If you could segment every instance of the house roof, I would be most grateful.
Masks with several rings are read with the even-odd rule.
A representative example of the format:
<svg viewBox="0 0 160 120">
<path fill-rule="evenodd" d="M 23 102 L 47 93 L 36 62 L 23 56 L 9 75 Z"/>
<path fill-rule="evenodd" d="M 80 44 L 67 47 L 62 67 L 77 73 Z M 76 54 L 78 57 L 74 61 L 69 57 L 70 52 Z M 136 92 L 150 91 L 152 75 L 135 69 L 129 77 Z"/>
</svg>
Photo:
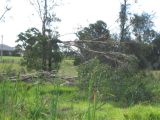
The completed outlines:
<svg viewBox="0 0 160 120">
<path fill-rule="evenodd" d="M 10 47 L 10 46 L 4 44 L 0 44 L 0 50 L 7 51 L 14 51 L 14 47 Z"/>
</svg>

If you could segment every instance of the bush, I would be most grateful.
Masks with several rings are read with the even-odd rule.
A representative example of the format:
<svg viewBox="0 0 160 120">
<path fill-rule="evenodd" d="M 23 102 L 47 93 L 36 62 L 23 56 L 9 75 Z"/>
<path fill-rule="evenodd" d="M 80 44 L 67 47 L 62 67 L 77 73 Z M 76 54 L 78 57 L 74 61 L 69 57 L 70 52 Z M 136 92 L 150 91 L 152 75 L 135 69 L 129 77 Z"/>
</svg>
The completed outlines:
<svg viewBox="0 0 160 120">
<path fill-rule="evenodd" d="M 149 102 L 151 101 L 153 96 L 152 90 L 153 89 L 149 87 L 149 86 L 152 81 L 150 81 L 154 79 L 152 79 L 152 75 L 150 74 L 147 75 L 145 72 L 140 72 L 138 73 L 137 73 L 133 76 L 131 77 L 129 82 L 130 84 L 125 93 L 125 96 L 127 103 L 132 104 L 133 104 L 145 101 Z"/>
<path fill-rule="evenodd" d="M 96 91 L 100 93 L 101 94 L 103 99 L 104 99 L 105 95 L 106 97 L 108 92 L 107 89 L 109 87 L 105 86 L 109 84 L 105 83 L 108 82 L 106 79 L 111 77 L 107 76 L 111 74 L 107 73 L 107 72 L 111 72 L 110 68 L 111 67 L 107 66 L 100 64 L 100 63 L 97 59 L 93 59 L 93 60 L 88 61 L 88 63 L 80 65 L 78 71 L 78 75 L 80 82 L 80 89 L 87 91 L 88 91 L 89 87 L 91 86 L 92 91 Z M 103 96 L 102 94 L 103 92 Z"/>
<path fill-rule="evenodd" d="M 121 68 L 112 68 L 109 66 L 105 64 L 101 64 L 97 59 L 95 59 L 88 61 L 88 63 L 84 64 L 82 64 L 79 68 L 78 72 L 78 76 L 80 81 L 80 88 L 87 91 L 90 85 L 91 87 L 92 85 L 92 91 L 94 91 L 98 92 L 101 97 L 101 100 L 105 100 L 112 99 L 110 100 L 120 101 L 128 105 L 134 104 L 146 101 L 151 101 L 153 96 L 152 89 L 152 87 L 149 87 L 149 86 L 153 80 L 153 76 L 152 76 L 149 74 L 147 74 L 143 71 L 139 71 L 133 70 L 129 71 L 129 69 Z"/>
<path fill-rule="evenodd" d="M 74 60 L 74 65 L 77 66 L 75 65 L 79 65 L 83 62 L 82 61 L 80 56 L 76 56 Z"/>
</svg>

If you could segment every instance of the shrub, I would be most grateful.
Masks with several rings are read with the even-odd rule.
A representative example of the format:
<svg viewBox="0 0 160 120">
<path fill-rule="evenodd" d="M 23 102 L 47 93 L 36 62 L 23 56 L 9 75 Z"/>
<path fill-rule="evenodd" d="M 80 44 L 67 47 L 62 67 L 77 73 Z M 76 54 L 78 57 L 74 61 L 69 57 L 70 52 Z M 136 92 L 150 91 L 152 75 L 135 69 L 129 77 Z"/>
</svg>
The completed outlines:
<svg viewBox="0 0 160 120">
<path fill-rule="evenodd" d="M 84 64 L 81 65 L 78 70 L 78 75 L 80 82 L 80 88 L 87 91 L 89 87 L 90 84 L 92 84 L 92 91 L 94 91 L 98 92 L 101 97 L 101 100 L 106 100 L 110 99 L 114 100 L 119 101 L 128 105 L 135 104 L 141 102 L 147 101 L 151 101 L 153 96 L 152 89 L 152 87 L 149 87 L 149 86 L 153 80 L 153 76 L 152 76 L 144 71 L 133 70 L 133 68 L 130 72 L 129 69 L 121 68 L 121 67 L 114 69 L 116 68 L 111 68 L 111 67 L 105 64 L 101 64 L 97 59 L 93 59 Z"/>
<path fill-rule="evenodd" d="M 152 90 L 153 89 L 149 87 L 149 86 L 152 81 L 150 81 L 154 79 L 152 79 L 152 75 L 148 74 L 148 75 L 144 72 L 140 72 L 138 73 L 137 73 L 133 76 L 131 77 L 129 82 L 130 84 L 125 93 L 125 95 L 127 103 L 132 104 L 133 104 L 145 101 L 149 102 L 151 101 L 153 96 Z"/>
<path fill-rule="evenodd" d="M 90 85 L 93 92 L 94 91 L 100 92 L 101 95 L 103 93 L 102 97 L 106 96 L 103 94 L 108 93 L 107 88 L 109 87 L 105 86 L 109 84 L 105 83 L 109 81 L 106 81 L 106 79 L 111 77 L 106 77 L 111 74 L 107 73 L 108 72 L 112 71 L 108 69 L 112 69 L 108 66 L 107 66 L 100 64 L 100 63 L 97 59 L 93 59 L 93 60 L 88 61 L 88 63 L 80 65 L 78 71 L 78 75 L 80 82 L 80 89 L 87 91 L 88 91 Z M 106 91 L 103 91 L 104 90 Z"/>
<path fill-rule="evenodd" d="M 75 56 L 74 63 L 75 67 L 76 65 L 80 65 L 82 62 L 82 61 L 80 56 Z"/>
</svg>

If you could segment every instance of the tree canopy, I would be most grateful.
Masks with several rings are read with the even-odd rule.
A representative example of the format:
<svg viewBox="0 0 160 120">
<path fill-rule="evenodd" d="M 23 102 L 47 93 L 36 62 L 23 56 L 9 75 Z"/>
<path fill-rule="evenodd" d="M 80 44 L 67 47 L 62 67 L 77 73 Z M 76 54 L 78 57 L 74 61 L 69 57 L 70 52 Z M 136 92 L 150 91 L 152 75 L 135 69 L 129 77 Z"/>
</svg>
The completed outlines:
<svg viewBox="0 0 160 120">
<path fill-rule="evenodd" d="M 41 53 L 45 53 L 45 54 L 47 61 L 48 66 L 49 67 L 45 66 L 49 71 L 58 68 L 58 64 L 61 60 L 61 53 L 59 49 L 58 42 L 60 42 L 61 41 L 57 38 L 56 34 L 53 36 L 44 36 L 39 30 L 35 28 L 30 28 L 32 29 L 29 29 L 25 32 L 23 34 L 23 32 L 18 35 L 18 40 L 16 42 L 20 43 L 19 44 L 18 46 L 22 49 L 23 53 L 23 57 L 24 59 L 23 64 L 25 64 L 28 68 L 33 69 L 42 69 L 44 68 L 43 59 L 43 54 Z M 47 47 L 48 48 L 43 49 L 43 46 L 44 42 Z"/>
</svg>

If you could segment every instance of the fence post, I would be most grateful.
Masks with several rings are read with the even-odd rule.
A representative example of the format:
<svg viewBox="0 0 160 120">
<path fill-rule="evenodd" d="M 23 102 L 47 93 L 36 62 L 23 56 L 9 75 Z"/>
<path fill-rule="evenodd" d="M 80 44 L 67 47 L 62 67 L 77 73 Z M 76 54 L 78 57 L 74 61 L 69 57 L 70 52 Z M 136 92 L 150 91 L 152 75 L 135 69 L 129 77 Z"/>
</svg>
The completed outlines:
<svg viewBox="0 0 160 120">
<path fill-rule="evenodd" d="M 1 35 L 1 62 L 4 60 L 2 59 L 3 57 L 3 35 Z"/>
</svg>

